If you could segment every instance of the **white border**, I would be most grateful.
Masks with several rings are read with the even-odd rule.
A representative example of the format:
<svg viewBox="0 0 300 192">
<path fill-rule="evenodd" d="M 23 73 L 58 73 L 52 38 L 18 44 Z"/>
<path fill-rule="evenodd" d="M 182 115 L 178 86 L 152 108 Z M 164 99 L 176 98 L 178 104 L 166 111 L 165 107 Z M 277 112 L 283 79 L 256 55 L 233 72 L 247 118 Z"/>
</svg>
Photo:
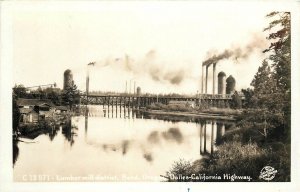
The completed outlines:
<svg viewBox="0 0 300 192">
<path fill-rule="evenodd" d="M 11 116 L 12 104 L 11 92 L 12 84 L 12 69 L 13 65 L 12 56 L 12 46 L 10 42 L 12 41 L 11 14 L 13 10 L 19 9 L 25 7 L 32 9 L 36 8 L 29 2 L 21 2 L 15 1 L 13 2 L 5 1 L 0 4 L 1 23 L 0 32 L 1 53 L 0 84 L 1 89 L 0 94 L 0 145 L 0 192 L 13 191 L 22 191 L 26 192 L 41 191 L 98 191 L 104 190 L 111 191 L 175 191 L 186 192 L 189 187 L 191 192 L 196 191 L 205 190 L 240 191 L 248 192 L 259 191 L 300 191 L 300 185 L 296 183 L 300 178 L 299 172 L 300 168 L 299 161 L 300 154 L 299 150 L 300 140 L 298 139 L 299 133 L 299 114 L 298 110 L 300 106 L 299 81 L 300 69 L 299 64 L 300 58 L 300 51 L 299 47 L 300 43 L 300 2 L 292 1 L 273 1 L 272 6 L 291 11 L 292 15 L 292 157 L 291 182 L 283 183 L 199 183 L 140 183 L 130 182 L 126 183 L 114 182 L 108 183 L 104 182 L 96 183 L 14 183 L 12 180 L 12 147 L 11 134 L 12 120 Z M 67 7 L 77 10 L 84 9 L 93 9 L 93 2 L 85 3 L 81 1 L 75 1 L 73 2 L 61 2 L 59 7 L 62 11 Z M 44 3 L 36 0 L 36 3 L 44 5 L 49 9 L 57 9 L 58 2 L 53 1 Z M 254 4 L 259 7 L 263 3 L 270 3 L 270 1 L 257 1 L 253 2 L 244 2 Z M 228 1 L 228 4 L 235 3 L 241 3 L 236 1 Z M 171 2 L 161 2 L 164 3 L 173 3 Z M 123 2 L 115 2 L 122 4 Z"/>
</svg>

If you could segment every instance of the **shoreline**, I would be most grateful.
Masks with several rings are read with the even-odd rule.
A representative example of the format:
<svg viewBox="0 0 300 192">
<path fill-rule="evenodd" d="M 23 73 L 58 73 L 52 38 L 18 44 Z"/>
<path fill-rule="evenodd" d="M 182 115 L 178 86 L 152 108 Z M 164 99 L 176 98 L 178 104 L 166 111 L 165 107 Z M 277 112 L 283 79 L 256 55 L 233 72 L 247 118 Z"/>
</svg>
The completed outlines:
<svg viewBox="0 0 300 192">
<path fill-rule="evenodd" d="M 140 111 L 147 115 L 157 115 L 174 116 L 192 117 L 201 118 L 215 119 L 226 120 L 232 120 L 232 121 L 236 120 L 234 115 L 224 115 L 213 113 L 202 113 L 204 112 L 199 113 L 187 112 L 176 111 L 172 111 L 154 110 L 138 110 Z"/>
</svg>

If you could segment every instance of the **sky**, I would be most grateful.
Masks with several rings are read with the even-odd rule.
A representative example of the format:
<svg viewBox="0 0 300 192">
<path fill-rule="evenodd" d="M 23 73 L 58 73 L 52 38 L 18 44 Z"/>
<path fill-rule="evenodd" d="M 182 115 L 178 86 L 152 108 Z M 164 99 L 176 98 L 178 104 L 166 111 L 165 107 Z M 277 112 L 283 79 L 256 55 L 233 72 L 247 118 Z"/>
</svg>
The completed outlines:
<svg viewBox="0 0 300 192">
<path fill-rule="evenodd" d="M 227 76 L 232 75 L 236 80 L 236 89 L 248 88 L 258 68 L 266 56 L 262 52 L 271 43 L 266 40 L 267 33 L 262 31 L 270 21 L 265 16 L 270 12 L 281 8 L 281 4 L 253 2 L 235 3 L 226 1 L 213 3 L 192 1 L 178 2 L 161 2 L 157 1 L 147 2 L 138 2 L 134 1 L 120 2 L 113 2 L 91 2 L 87 3 L 79 2 L 49 3 L 35 2 L 15 7 L 12 14 L 13 84 L 22 84 L 26 86 L 42 85 L 56 82 L 59 88 L 63 88 L 63 74 L 66 69 L 70 69 L 73 73 L 74 81 L 80 90 L 85 90 L 85 81 L 87 72 L 89 68 L 90 80 L 90 90 L 124 92 L 126 88 L 126 80 L 128 89 L 131 81 L 131 92 L 133 92 L 133 82 L 140 87 L 143 93 L 167 93 L 194 94 L 201 91 L 202 63 L 215 55 L 220 55 L 226 50 L 230 52 L 239 52 L 230 57 L 219 60 L 216 67 L 216 75 L 221 71 L 225 72 Z M 212 67 L 209 67 L 208 80 L 208 93 L 212 93 Z M 88 62 L 96 62 L 94 66 L 87 67 Z"/>
</svg>

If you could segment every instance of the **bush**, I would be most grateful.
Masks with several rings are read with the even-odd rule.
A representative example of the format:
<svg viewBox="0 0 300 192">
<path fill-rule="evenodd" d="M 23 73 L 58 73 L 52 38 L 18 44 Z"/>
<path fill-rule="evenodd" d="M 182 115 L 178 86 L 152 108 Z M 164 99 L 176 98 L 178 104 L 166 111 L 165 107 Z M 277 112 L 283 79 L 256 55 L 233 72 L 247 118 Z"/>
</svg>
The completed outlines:
<svg viewBox="0 0 300 192">
<path fill-rule="evenodd" d="M 146 108 L 152 110 L 161 110 L 163 108 L 163 104 L 159 103 L 152 103 L 152 104 L 147 106 Z"/>
<path fill-rule="evenodd" d="M 195 161 L 192 165 L 181 160 L 178 162 L 176 162 L 168 173 L 177 174 L 186 174 L 190 175 L 193 173 L 197 174 L 214 175 L 220 175 L 222 179 L 223 174 L 249 176 L 252 178 L 251 181 L 264 181 L 259 178 L 261 169 L 266 166 L 270 166 L 274 168 L 278 171 L 275 177 L 272 181 L 290 181 L 290 146 L 286 145 L 282 143 L 275 143 L 263 147 L 259 147 L 256 143 L 248 142 L 247 144 L 243 144 L 239 142 L 240 138 L 239 135 L 235 134 L 232 141 L 223 143 L 213 155 L 209 158 L 204 158 L 200 160 Z M 221 181 L 219 180 L 206 180 L 209 181 Z M 245 181 L 243 180 L 234 180 L 237 181 Z M 221 180 L 224 181 L 229 181 L 231 180 Z"/>
<path fill-rule="evenodd" d="M 200 104 L 199 109 L 201 111 L 209 108 L 209 103 L 207 101 L 203 100 L 202 100 Z"/>
<path fill-rule="evenodd" d="M 159 103 L 154 103 L 152 104 L 147 106 L 147 109 L 153 110 L 157 110 L 174 111 L 191 112 L 195 110 L 193 108 L 189 106 L 176 104 L 174 105 L 167 105 Z"/>
<path fill-rule="evenodd" d="M 265 140 L 264 136 L 257 131 L 257 130 L 249 128 L 238 128 L 240 129 L 235 129 L 227 131 L 225 135 L 221 138 L 217 141 L 220 141 L 216 144 L 220 145 L 224 143 L 232 141 L 236 138 L 237 138 L 241 139 L 239 140 L 242 144 L 246 144 L 250 142 L 250 143 L 254 142 L 258 144 L 258 145 L 262 145 L 262 144 Z"/>
<path fill-rule="evenodd" d="M 167 172 L 165 177 L 167 178 L 169 182 L 181 182 L 179 181 L 183 182 L 187 180 L 182 180 L 178 177 L 183 176 L 189 176 L 193 173 L 193 169 L 192 164 L 190 161 L 187 161 L 183 159 L 178 160 L 180 161 L 174 162 L 175 163 L 171 166 L 173 167 Z"/>
</svg>

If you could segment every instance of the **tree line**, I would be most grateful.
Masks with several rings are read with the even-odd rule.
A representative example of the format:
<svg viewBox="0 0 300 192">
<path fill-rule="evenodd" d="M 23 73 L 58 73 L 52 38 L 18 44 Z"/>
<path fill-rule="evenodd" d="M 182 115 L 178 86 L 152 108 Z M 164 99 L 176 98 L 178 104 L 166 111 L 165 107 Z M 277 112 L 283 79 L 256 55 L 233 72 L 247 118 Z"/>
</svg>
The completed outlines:
<svg viewBox="0 0 300 192">
<path fill-rule="evenodd" d="M 44 89 L 40 87 L 34 90 L 29 90 L 23 85 L 15 85 L 13 88 L 13 99 L 23 98 L 30 99 L 48 99 L 52 101 L 56 106 L 62 105 L 69 106 L 71 110 L 72 109 L 73 105 L 79 103 L 79 91 L 77 87 L 74 83 L 72 85 L 67 87 L 63 90 L 59 88 L 48 87 Z"/>
<path fill-rule="evenodd" d="M 269 47 L 262 52 L 269 54 L 263 61 L 261 65 L 258 69 L 251 84 L 252 88 L 243 89 L 242 91 L 245 97 L 244 105 L 246 109 L 240 119 L 240 124 L 244 126 L 250 126 L 256 128 L 259 133 L 264 136 L 265 139 L 281 139 L 290 140 L 291 118 L 291 33 L 290 18 L 291 20 L 290 12 L 272 12 L 266 16 L 272 20 L 264 30 L 269 33 L 267 38 L 270 42 Z"/>
</svg>

